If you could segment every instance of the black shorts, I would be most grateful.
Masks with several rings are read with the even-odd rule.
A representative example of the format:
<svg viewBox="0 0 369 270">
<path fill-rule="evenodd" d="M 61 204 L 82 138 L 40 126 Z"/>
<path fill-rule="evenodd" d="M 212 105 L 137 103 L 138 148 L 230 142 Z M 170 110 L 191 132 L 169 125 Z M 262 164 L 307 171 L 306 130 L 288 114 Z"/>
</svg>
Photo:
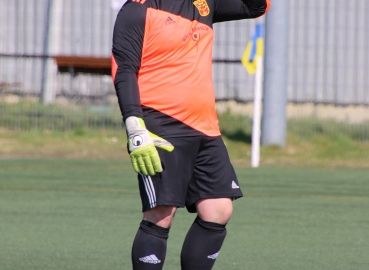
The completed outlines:
<svg viewBox="0 0 369 270">
<path fill-rule="evenodd" d="M 174 145 L 174 150 L 170 153 L 157 147 L 160 156 L 164 171 L 153 176 L 145 176 L 139 173 L 138 178 L 143 212 L 160 205 L 164 205 L 182 207 L 186 206 L 188 211 L 193 213 L 196 212 L 195 204 L 198 200 L 206 198 L 227 198 L 236 199 L 243 196 L 233 167 L 230 162 L 227 150 L 221 137 L 198 137 L 165 138 Z"/>
</svg>

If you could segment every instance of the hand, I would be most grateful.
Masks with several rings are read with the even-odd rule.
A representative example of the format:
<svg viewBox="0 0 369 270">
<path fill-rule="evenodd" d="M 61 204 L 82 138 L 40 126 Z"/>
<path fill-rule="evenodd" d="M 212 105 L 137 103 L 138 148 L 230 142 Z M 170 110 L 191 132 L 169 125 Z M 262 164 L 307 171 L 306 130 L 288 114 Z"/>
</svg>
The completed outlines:
<svg viewBox="0 0 369 270">
<path fill-rule="evenodd" d="M 132 116 L 127 118 L 125 123 L 127 132 L 128 140 L 128 148 L 130 155 L 132 164 L 134 169 L 137 173 L 141 173 L 145 175 L 154 175 L 159 172 L 163 171 L 161 164 L 160 158 L 157 151 L 156 147 L 159 147 L 169 152 L 173 151 L 174 147 L 173 145 L 164 139 L 152 133 L 147 130 L 145 125 L 143 119 L 136 117 Z"/>
</svg>

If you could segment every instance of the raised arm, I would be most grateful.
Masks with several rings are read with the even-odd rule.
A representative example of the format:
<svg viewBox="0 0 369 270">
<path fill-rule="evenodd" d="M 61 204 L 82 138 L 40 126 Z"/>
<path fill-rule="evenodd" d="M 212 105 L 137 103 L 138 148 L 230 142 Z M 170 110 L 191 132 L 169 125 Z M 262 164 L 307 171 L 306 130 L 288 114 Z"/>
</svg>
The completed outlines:
<svg viewBox="0 0 369 270">
<path fill-rule="evenodd" d="M 235 20 L 255 18 L 261 16 L 267 12 L 270 6 L 270 0 L 215 0 L 215 6 L 214 23 L 218 22 Z"/>
</svg>

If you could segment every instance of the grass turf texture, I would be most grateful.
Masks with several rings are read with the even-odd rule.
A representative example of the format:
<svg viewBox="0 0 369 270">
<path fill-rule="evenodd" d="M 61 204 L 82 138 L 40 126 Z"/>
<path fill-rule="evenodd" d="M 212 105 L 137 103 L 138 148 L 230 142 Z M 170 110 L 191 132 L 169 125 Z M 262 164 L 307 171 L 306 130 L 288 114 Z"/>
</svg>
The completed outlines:
<svg viewBox="0 0 369 270">
<path fill-rule="evenodd" d="M 0 270 L 45 269 L 130 269 L 130 251 L 133 238 L 141 219 L 140 202 L 135 176 L 128 161 L 106 160 L 87 160 L 43 159 L 23 160 L 0 160 Z M 234 202 L 234 215 L 228 225 L 228 235 L 214 269 L 284 269 L 369 269 L 369 169 L 279 168 L 264 166 L 258 169 L 237 168 L 237 172 L 245 197 Z M 164 269 L 169 270 L 179 269 L 179 257 L 182 241 L 195 216 L 179 209 L 172 227 L 168 245 L 168 252 Z"/>
</svg>

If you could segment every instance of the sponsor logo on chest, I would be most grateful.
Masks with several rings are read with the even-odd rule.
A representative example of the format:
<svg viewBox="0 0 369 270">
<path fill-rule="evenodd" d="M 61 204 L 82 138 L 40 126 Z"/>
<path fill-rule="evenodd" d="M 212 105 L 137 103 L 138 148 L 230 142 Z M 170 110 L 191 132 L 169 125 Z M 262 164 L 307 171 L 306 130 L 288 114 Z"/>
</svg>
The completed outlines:
<svg viewBox="0 0 369 270">
<path fill-rule="evenodd" d="M 194 35 L 196 35 L 196 32 L 203 31 L 208 31 L 209 29 L 209 27 L 205 26 L 195 26 L 197 27 L 193 27 L 182 39 L 183 42 L 186 42 L 190 37 L 194 38 Z M 200 36 L 196 37 L 195 38 L 194 40 L 198 41 L 199 37 Z"/>
</svg>

